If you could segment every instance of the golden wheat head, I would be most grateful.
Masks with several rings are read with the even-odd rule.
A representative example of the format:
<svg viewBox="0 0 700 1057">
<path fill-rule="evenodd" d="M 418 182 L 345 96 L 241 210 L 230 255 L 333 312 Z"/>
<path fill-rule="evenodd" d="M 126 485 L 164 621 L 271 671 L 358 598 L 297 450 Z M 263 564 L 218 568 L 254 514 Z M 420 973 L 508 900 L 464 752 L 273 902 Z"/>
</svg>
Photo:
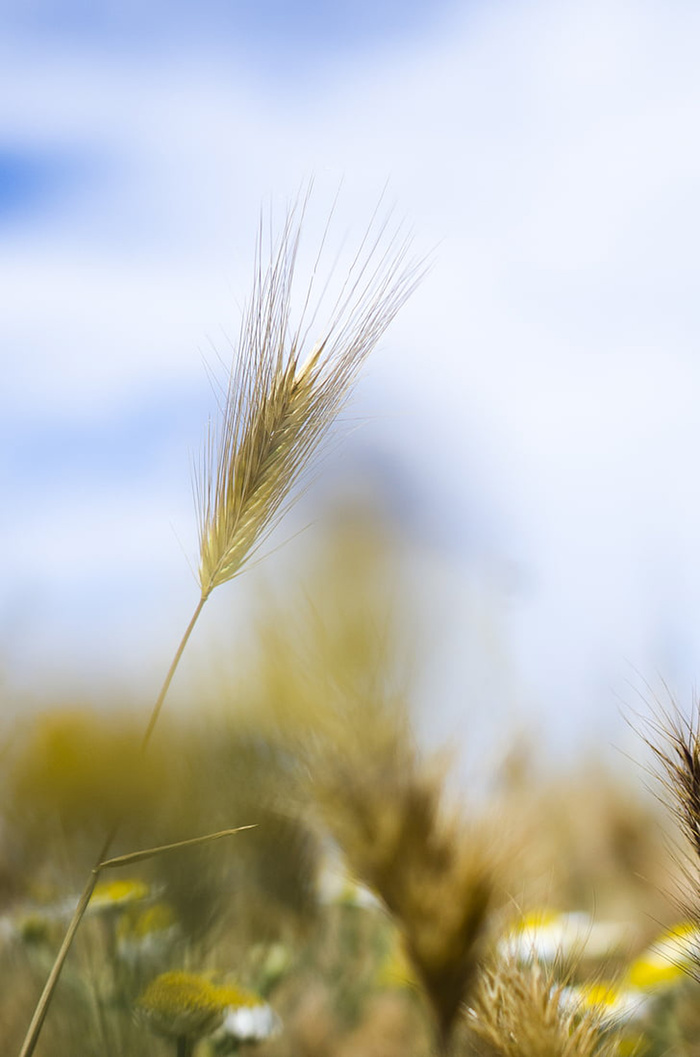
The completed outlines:
<svg viewBox="0 0 700 1057">
<path fill-rule="evenodd" d="M 469 1010 L 468 1022 L 475 1037 L 475 1052 L 493 1057 L 615 1057 L 622 1052 L 619 1031 L 605 1023 L 603 1014 L 594 1006 L 567 1007 L 562 1001 L 566 988 L 552 974 L 537 964 L 522 965 L 515 961 L 507 960 L 484 970 Z"/>
<path fill-rule="evenodd" d="M 306 201 L 291 209 L 278 242 L 271 247 L 265 267 L 262 233 L 258 241 L 253 291 L 244 313 L 219 428 L 210 431 L 200 470 L 194 477 L 200 532 L 200 582 L 203 599 L 217 586 L 233 578 L 277 522 L 288 501 L 290 493 L 352 389 L 359 369 L 418 281 L 420 268 L 408 260 L 408 242 L 397 235 L 387 237 L 387 225 L 370 225 L 325 324 L 312 334 L 318 310 L 311 276 L 298 322 L 292 323 L 292 295 Z"/>
</svg>

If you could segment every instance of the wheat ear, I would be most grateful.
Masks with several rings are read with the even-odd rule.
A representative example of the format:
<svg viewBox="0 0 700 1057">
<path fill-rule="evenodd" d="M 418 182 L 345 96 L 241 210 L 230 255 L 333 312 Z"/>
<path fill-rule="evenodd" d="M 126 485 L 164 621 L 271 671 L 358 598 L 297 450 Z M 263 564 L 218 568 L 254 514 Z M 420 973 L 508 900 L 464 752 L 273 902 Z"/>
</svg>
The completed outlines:
<svg viewBox="0 0 700 1057">
<path fill-rule="evenodd" d="M 650 735 L 644 738 L 661 767 L 661 772 L 658 776 L 662 790 L 662 798 L 676 818 L 697 862 L 700 866 L 700 707 L 696 703 L 690 718 L 686 719 L 676 708 L 659 712 L 658 717 L 649 723 Z"/>
<path fill-rule="evenodd" d="M 467 1021 L 474 1036 L 486 1043 L 490 1057 L 614 1057 L 622 1053 L 620 1033 L 615 1024 L 606 1024 L 604 1013 L 598 1007 L 579 1005 L 567 1010 L 561 999 L 566 993 L 566 986 L 551 973 L 537 964 L 522 965 L 513 960 L 507 959 L 484 969 L 467 1013 Z"/>
<path fill-rule="evenodd" d="M 177 666 L 208 597 L 215 588 L 233 578 L 273 528 L 288 504 L 291 492 L 350 394 L 360 367 L 420 279 L 422 268 L 408 260 L 408 241 L 387 237 L 387 226 L 371 224 L 357 252 L 326 324 L 309 349 L 308 339 L 316 314 L 312 309 L 315 292 L 313 275 L 308 287 L 299 323 L 292 327 L 292 294 L 307 197 L 289 211 L 281 236 L 271 251 L 265 268 L 262 227 L 256 255 L 253 292 L 244 315 L 218 429 L 210 429 L 201 466 L 195 476 L 195 496 L 199 512 L 201 596 L 178 647 L 146 726 L 141 751 L 147 748 Z M 106 838 L 87 881 L 31 1021 L 19 1057 L 32 1056 L 63 966 L 118 829 L 118 823 Z"/>
<path fill-rule="evenodd" d="M 217 586 L 233 578 L 271 530 L 284 509 L 290 493 L 349 394 L 362 363 L 404 302 L 418 278 L 418 269 L 405 265 L 406 243 L 391 246 L 388 252 L 379 253 L 376 241 L 357 256 L 332 311 L 331 318 L 310 349 L 305 346 L 309 327 L 305 311 L 294 329 L 290 321 L 290 302 L 302 225 L 291 214 L 265 274 L 262 270 L 259 244 L 254 292 L 242 323 L 239 346 L 218 431 L 210 433 L 202 465 L 195 481 L 200 518 L 200 584 L 204 599 Z"/>
</svg>

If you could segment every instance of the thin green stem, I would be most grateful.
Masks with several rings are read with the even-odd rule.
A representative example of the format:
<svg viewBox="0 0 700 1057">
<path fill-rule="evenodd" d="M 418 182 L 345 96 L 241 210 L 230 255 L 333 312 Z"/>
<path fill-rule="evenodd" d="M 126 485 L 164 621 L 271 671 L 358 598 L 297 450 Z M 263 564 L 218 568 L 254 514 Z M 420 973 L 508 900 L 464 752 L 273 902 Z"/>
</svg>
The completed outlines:
<svg viewBox="0 0 700 1057">
<path fill-rule="evenodd" d="M 193 1051 L 193 1041 L 184 1036 L 179 1036 L 176 1041 L 176 1057 L 192 1057 Z"/>
<path fill-rule="evenodd" d="M 207 595 L 202 594 L 175 654 L 151 713 L 149 720 L 141 745 L 141 753 L 145 752 L 160 714 L 166 696 L 182 655 L 207 599 Z"/>
<path fill-rule="evenodd" d="M 86 910 L 98 879 L 99 871 L 93 868 L 82 893 L 59 950 L 29 1026 L 19 1057 L 29 1057 L 33 1053 L 64 963 L 78 928 Z"/>
<path fill-rule="evenodd" d="M 118 818 L 106 837 L 85 885 L 36 1007 L 18 1057 L 32 1057 L 66 958 L 89 903 L 105 861 L 123 820 Z M 182 637 L 153 708 L 140 747 L 141 756 L 146 751 L 162 708 L 167 693 L 189 638 L 200 615 L 207 597 L 203 594 Z"/>
<path fill-rule="evenodd" d="M 244 830 L 256 828 L 256 824 L 250 824 L 213 833 L 127 854 L 105 860 L 100 863 L 100 870 L 128 865 L 161 855 L 168 852 L 184 848 L 197 846 L 234 835 Z"/>
</svg>

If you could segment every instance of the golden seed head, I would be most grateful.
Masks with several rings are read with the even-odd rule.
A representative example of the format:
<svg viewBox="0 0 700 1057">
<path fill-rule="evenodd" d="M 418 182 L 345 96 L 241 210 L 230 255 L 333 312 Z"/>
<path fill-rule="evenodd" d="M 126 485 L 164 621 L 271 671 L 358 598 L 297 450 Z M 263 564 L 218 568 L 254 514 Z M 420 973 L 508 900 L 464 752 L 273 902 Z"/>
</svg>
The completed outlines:
<svg viewBox="0 0 700 1057">
<path fill-rule="evenodd" d="M 263 269 L 261 241 L 258 245 L 253 292 L 243 317 L 236 353 L 225 395 L 220 425 L 210 432 L 195 486 L 200 525 L 200 583 L 203 597 L 207 597 L 215 587 L 235 577 L 281 516 L 290 494 L 350 392 L 362 364 L 418 281 L 419 269 L 407 260 L 407 241 L 384 240 L 384 225 L 373 238 L 365 238 L 330 314 L 330 318 L 308 352 L 307 338 L 319 306 L 306 318 L 313 300 L 312 277 L 298 324 L 291 326 L 292 294 L 305 205 L 291 210 L 278 243 L 272 248 L 268 265 Z"/>
<path fill-rule="evenodd" d="M 506 958 L 483 971 L 468 1012 L 468 1022 L 475 1035 L 486 1043 L 494 1057 L 618 1057 L 621 1052 L 620 1022 L 611 1018 L 611 1008 L 617 1004 L 621 1008 L 622 994 L 614 985 L 606 984 L 589 987 L 586 992 L 576 993 L 557 981 L 550 970 L 537 963 L 524 964 L 513 959 Z"/>
</svg>

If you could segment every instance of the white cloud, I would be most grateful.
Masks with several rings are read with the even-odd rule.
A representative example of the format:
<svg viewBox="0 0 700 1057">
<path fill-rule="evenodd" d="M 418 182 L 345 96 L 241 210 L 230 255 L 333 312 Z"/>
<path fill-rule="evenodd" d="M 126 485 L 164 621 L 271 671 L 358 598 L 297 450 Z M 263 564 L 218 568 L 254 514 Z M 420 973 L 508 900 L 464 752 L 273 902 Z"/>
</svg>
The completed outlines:
<svg viewBox="0 0 700 1057">
<path fill-rule="evenodd" d="M 670 679 L 686 680 L 700 659 L 697 633 L 674 625 L 700 604 L 700 578 L 694 570 L 700 518 L 696 479 L 699 320 L 692 285 L 700 224 L 697 196 L 700 150 L 694 131 L 700 91 L 694 48 L 700 13 L 687 4 L 531 2 L 466 8 L 418 40 L 320 64 L 316 90 L 306 69 L 296 84 L 262 84 L 245 64 L 223 69 L 220 50 L 208 66 L 196 55 L 136 61 L 43 53 L 5 54 L 0 69 L 0 135 L 89 146 L 113 165 L 113 177 L 60 217 L 25 235 L 18 228 L 0 255 L 0 286 L 8 295 L 0 324 L 7 379 L 0 405 L 10 417 L 23 407 L 47 421 L 100 419 L 168 377 L 201 388 L 199 348 L 221 326 L 236 329 L 230 292 L 245 293 L 257 210 L 269 195 L 278 207 L 314 172 L 324 202 L 344 175 L 340 227 L 362 229 L 384 181 L 419 235 L 420 246 L 438 244 L 433 272 L 393 328 L 371 368 L 367 399 L 385 407 L 365 431 L 416 470 L 416 495 L 425 489 L 456 537 L 470 530 L 472 488 L 493 505 L 481 517 L 500 526 L 490 549 L 484 532 L 476 550 L 490 562 L 516 563 L 530 592 L 520 599 L 503 598 L 503 634 L 532 696 L 551 706 L 568 697 L 581 709 L 604 686 L 626 676 L 628 661 L 649 673 L 669 635 L 686 643 Z M 150 531 L 121 551 L 115 537 L 113 576 L 134 578 L 154 540 Z M 144 498 L 113 496 L 113 524 L 127 517 L 133 539 Z M 450 675 L 453 710 L 469 679 L 456 658 Z"/>
</svg>

